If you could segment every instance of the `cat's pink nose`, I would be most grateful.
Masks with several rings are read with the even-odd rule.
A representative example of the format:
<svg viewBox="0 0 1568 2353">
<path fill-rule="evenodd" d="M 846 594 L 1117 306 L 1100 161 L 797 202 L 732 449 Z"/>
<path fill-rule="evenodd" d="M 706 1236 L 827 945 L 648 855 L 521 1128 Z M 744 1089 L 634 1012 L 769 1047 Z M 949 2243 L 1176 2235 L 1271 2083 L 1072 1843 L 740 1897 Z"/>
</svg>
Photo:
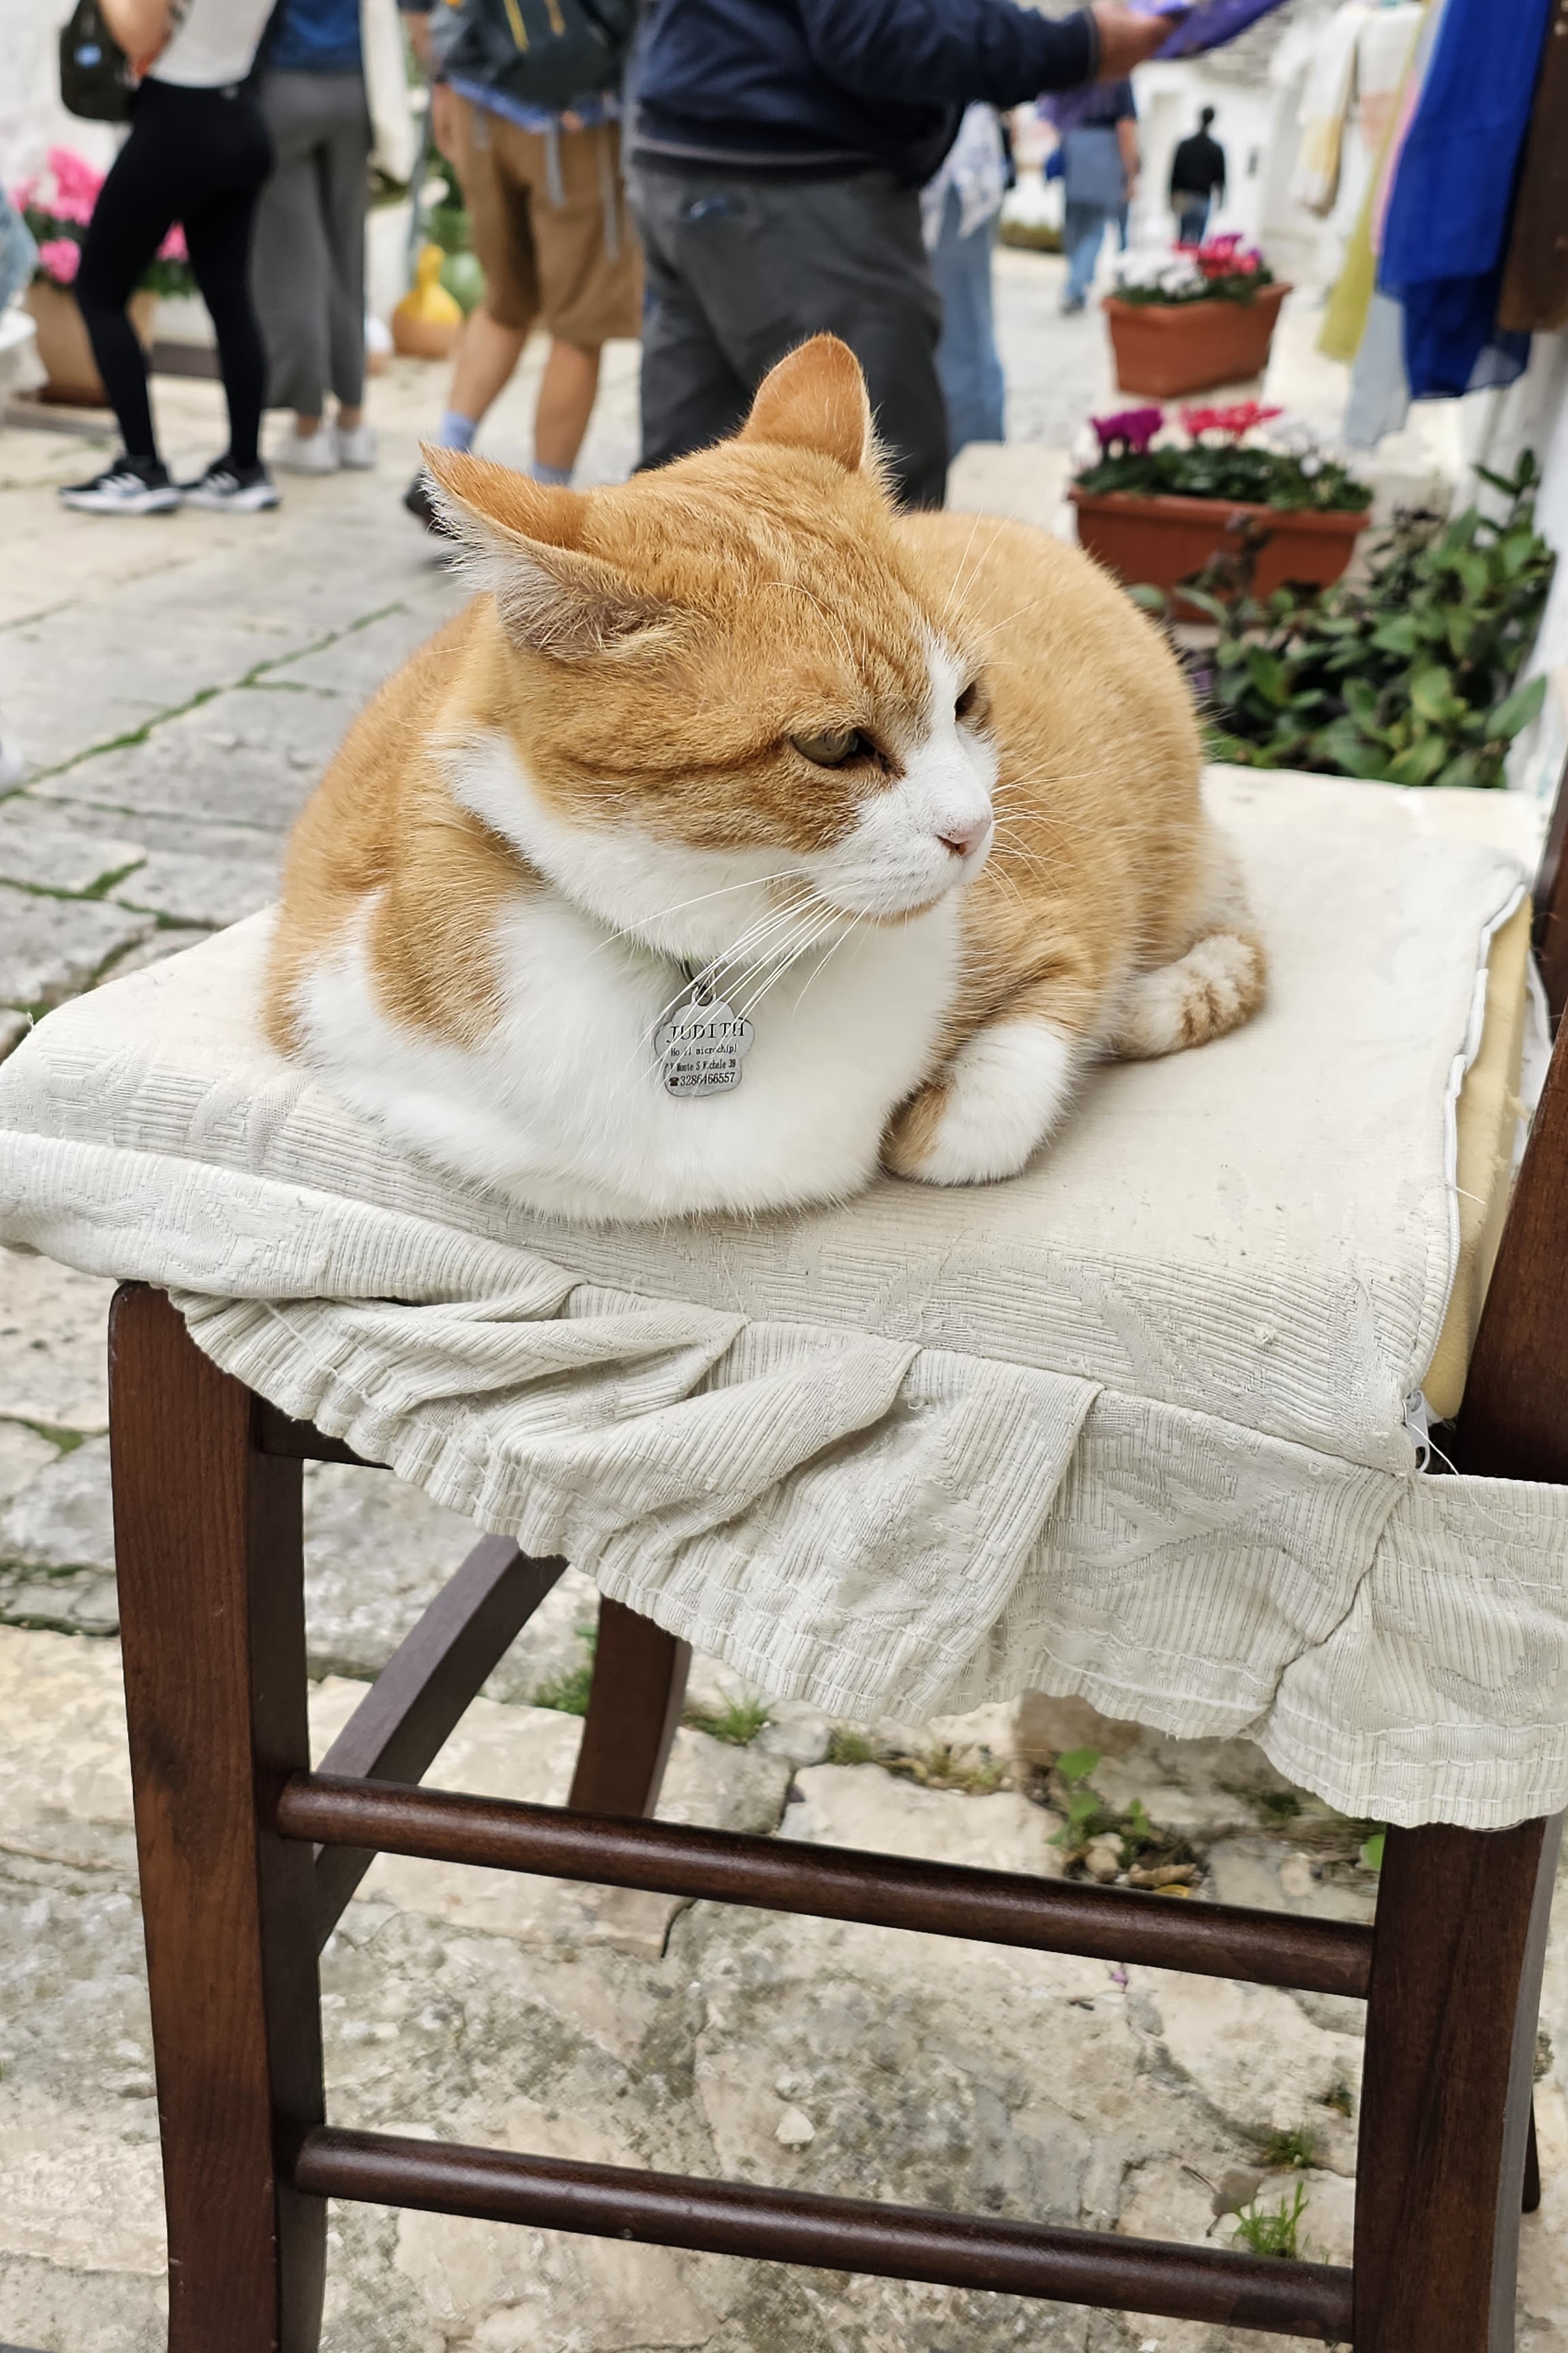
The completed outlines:
<svg viewBox="0 0 1568 2353">
<path fill-rule="evenodd" d="M 989 818 L 965 825 L 955 825 L 942 830 L 937 837 L 950 851 L 962 859 L 970 855 L 984 839 L 989 829 L 990 821 Z"/>
</svg>

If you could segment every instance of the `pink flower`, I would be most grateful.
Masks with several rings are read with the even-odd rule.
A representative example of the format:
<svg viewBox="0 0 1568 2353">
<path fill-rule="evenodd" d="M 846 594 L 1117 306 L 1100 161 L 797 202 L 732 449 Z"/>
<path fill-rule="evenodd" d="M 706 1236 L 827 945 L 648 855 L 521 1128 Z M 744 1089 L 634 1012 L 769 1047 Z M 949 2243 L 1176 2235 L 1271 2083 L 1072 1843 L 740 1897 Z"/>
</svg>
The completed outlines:
<svg viewBox="0 0 1568 2353">
<path fill-rule="evenodd" d="M 80 248 L 77 242 L 69 237 L 61 237 L 44 241 L 38 248 L 39 263 L 49 280 L 57 285 L 68 286 L 74 282 L 79 267 Z"/>
<path fill-rule="evenodd" d="M 1208 430 L 1222 433 L 1237 444 L 1248 431 L 1283 414 L 1281 407 L 1249 401 L 1224 406 L 1193 406 L 1181 409 L 1180 420 L 1184 428 L 1195 442 Z"/>
<path fill-rule="evenodd" d="M 1165 421 L 1163 409 L 1152 405 L 1089 419 L 1100 441 L 1102 459 L 1109 456 L 1119 443 L 1128 454 L 1143 455 Z"/>
<path fill-rule="evenodd" d="M 42 207 L 59 221 L 82 227 L 89 222 L 105 175 L 71 150 L 57 147 L 48 150 L 47 167 L 54 183 L 54 199 Z"/>
<path fill-rule="evenodd" d="M 183 224 L 175 223 L 171 227 L 158 251 L 157 259 L 179 263 L 188 263 L 189 256 Z"/>
<path fill-rule="evenodd" d="M 24 213 L 35 203 L 39 182 L 36 174 L 20 183 L 11 191 L 11 199 L 17 211 Z"/>
</svg>

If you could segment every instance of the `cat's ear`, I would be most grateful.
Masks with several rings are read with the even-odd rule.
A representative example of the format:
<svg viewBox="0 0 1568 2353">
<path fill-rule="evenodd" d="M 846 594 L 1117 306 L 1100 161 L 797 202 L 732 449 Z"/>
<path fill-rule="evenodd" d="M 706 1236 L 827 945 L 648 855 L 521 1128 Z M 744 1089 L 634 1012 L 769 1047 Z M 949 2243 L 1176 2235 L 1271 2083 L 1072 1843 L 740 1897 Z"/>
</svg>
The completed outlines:
<svg viewBox="0 0 1568 2353">
<path fill-rule="evenodd" d="M 844 342 L 826 332 L 805 342 L 770 370 L 756 393 L 751 413 L 738 438 L 742 440 L 813 451 L 834 459 L 848 472 L 865 470 L 873 451 L 873 424 L 866 384 L 858 361 Z"/>
<path fill-rule="evenodd" d="M 582 547 L 589 501 L 581 493 L 536 482 L 511 470 L 464 453 L 426 446 L 421 450 L 442 521 L 464 550 L 464 568 L 494 597 L 503 626 L 518 644 L 567 660 L 638 651 L 668 643 L 679 618 L 673 608 L 643 592 L 622 570 Z"/>
</svg>

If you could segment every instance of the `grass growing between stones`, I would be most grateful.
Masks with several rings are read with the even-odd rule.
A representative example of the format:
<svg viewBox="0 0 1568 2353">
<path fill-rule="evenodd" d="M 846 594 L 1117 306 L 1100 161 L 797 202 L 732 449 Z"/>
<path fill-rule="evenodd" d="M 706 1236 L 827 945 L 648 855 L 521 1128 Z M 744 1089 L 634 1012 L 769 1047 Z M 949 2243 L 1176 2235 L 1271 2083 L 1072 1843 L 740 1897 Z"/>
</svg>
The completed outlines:
<svg viewBox="0 0 1568 2353">
<path fill-rule="evenodd" d="M 853 1729 L 839 1727 L 830 1734 L 826 1762 L 845 1766 L 864 1766 L 879 1761 L 879 1753 L 874 1744 L 866 1735 Z"/>
<path fill-rule="evenodd" d="M 1263 2162 L 1271 2168 L 1306 2169 L 1316 2164 L 1318 2153 L 1317 2137 L 1309 2126 L 1304 2124 L 1292 2128 L 1274 2131 L 1266 2139 L 1261 2152 Z"/>
<path fill-rule="evenodd" d="M 770 1719 L 766 1702 L 754 1699 L 734 1700 L 721 1711 L 688 1710 L 682 1720 L 689 1726 L 728 1745 L 746 1746 L 755 1739 Z"/>
<path fill-rule="evenodd" d="M 1295 2259 L 1301 2254 L 1300 2223 L 1307 2204 L 1303 2185 L 1296 2183 L 1291 2200 L 1282 2200 L 1276 2211 L 1264 2211 L 1256 2202 L 1236 2215 L 1236 2241 L 1259 2255 Z"/>
<path fill-rule="evenodd" d="M 581 1717 L 585 1715 L 592 1684 L 597 1630 L 596 1625 L 584 1624 L 574 1630 L 587 1646 L 587 1656 L 580 1664 L 563 1674 L 547 1681 L 537 1687 L 532 1696 L 531 1704 Z"/>
</svg>

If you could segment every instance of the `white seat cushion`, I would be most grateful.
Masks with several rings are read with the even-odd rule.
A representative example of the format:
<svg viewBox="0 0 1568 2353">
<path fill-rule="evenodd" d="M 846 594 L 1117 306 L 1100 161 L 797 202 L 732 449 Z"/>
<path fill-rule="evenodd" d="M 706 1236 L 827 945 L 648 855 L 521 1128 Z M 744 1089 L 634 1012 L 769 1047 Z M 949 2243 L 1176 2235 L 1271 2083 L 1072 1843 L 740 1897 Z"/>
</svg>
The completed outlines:
<svg viewBox="0 0 1568 2353">
<path fill-rule="evenodd" d="M 1094 1072 L 1062 1137 L 1011 1184 L 945 1192 L 889 1180 L 844 1208 L 762 1219 L 591 1230 L 552 1224 L 394 1151 L 266 1049 L 254 1026 L 267 917 L 53 1014 L 0 1072 L 0 1235 L 89 1269 L 167 1283 L 204 1347 L 264 1393 L 539 1551 L 565 1550 L 611 1593 L 730 1661 L 771 1694 L 797 1693 L 843 1715 L 926 1714 L 1036 1684 L 1182 1734 L 1254 1731 L 1280 1767 L 1349 1810 L 1496 1823 L 1568 1799 L 1559 1588 L 1568 1589 L 1559 1491 L 1420 1480 L 1407 1408 L 1436 1348 L 1458 1262 L 1454 1101 L 1479 1038 L 1489 941 L 1521 897 L 1519 861 L 1482 842 L 1421 831 L 1410 804 L 1445 799 L 1456 832 L 1483 798 L 1216 772 L 1210 793 L 1240 847 L 1274 970 L 1269 1006 L 1249 1028 L 1197 1052 Z M 1457 1609 L 1448 1592 L 1520 1570 L 1528 1542 L 1530 1603 L 1516 1613 Z M 1426 1571 L 1410 1592 L 1411 1529 Z M 1403 1599 L 1378 1614 L 1385 1569 Z"/>
</svg>

